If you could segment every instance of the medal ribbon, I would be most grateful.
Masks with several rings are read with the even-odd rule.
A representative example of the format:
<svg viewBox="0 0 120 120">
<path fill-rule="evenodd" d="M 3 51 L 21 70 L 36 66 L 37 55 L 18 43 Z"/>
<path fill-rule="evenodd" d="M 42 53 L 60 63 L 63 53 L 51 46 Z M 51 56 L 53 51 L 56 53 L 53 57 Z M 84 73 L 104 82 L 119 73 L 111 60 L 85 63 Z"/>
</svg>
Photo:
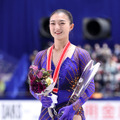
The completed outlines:
<svg viewBox="0 0 120 120">
<path fill-rule="evenodd" d="M 68 42 L 64 48 L 61 55 L 56 67 L 53 75 L 53 81 L 56 85 L 57 81 L 57 80 L 59 73 L 60 68 L 65 55 L 70 45 L 70 44 L 69 40 Z M 47 70 L 51 70 L 51 62 L 52 54 L 53 46 L 54 46 L 53 44 L 50 48 L 48 55 L 47 64 Z M 53 91 L 53 92 L 57 93 L 58 92 L 58 88 L 54 88 Z"/>
</svg>

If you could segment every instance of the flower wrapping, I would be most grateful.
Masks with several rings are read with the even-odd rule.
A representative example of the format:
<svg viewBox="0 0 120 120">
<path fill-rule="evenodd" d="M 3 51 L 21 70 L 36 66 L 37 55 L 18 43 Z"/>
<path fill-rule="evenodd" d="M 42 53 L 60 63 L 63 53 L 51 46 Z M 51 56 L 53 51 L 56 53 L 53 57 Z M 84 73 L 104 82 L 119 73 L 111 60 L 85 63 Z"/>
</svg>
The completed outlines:
<svg viewBox="0 0 120 120">
<path fill-rule="evenodd" d="M 31 90 L 35 93 L 42 94 L 46 94 L 44 93 L 48 94 L 50 91 L 51 93 L 51 91 L 54 87 L 53 80 L 50 76 L 52 72 L 53 71 L 48 71 L 50 70 L 46 71 L 43 67 L 40 71 L 37 66 L 33 65 L 31 65 L 29 69 L 29 71 L 28 76 L 30 80 L 30 84 Z"/>
</svg>

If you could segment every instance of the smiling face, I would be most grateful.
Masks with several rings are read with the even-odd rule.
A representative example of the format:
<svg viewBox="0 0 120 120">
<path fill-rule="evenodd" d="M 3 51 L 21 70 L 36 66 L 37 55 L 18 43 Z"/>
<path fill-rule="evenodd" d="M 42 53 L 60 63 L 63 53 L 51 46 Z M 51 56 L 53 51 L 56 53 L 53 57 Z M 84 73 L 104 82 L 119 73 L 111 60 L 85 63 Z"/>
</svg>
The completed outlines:
<svg viewBox="0 0 120 120">
<path fill-rule="evenodd" d="M 65 39 L 68 40 L 69 38 L 69 33 L 73 28 L 74 24 L 70 24 L 70 21 L 68 17 L 65 13 L 61 12 L 60 13 L 56 13 L 51 16 L 50 19 L 50 24 L 49 24 L 51 36 L 52 35 L 56 41 L 57 38 L 57 40 L 61 40 Z"/>
</svg>

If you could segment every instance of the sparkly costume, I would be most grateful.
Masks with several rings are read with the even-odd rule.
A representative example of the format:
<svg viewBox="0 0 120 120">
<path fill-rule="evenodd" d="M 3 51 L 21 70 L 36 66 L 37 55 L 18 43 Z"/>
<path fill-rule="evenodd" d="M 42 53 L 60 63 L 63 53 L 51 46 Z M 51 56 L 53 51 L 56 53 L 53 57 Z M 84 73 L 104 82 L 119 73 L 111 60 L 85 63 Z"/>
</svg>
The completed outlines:
<svg viewBox="0 0 120 120">
<path fill-rule="evenodd" d="M 81 48 L 77 47 L 76 47 L 74 52 L 71 58 L 67 57 L 63 62 L 60 69 L 58 80 L 56 86 L 58 89 L 58 94 L 57 92 L 58 98 L 58 103 L 56 105 L 56 111 L 58 112 L 60 108 L 66 105 L 71 95 L 72 94 L 75 87 L 85 66 L 89 61 L 91 59 L 89 53 L 85 50 Z M 84 112 L 82 106 L 89 98 L 93 93 L 95 89 L 94 84 L 94 80 L 92 80 L 92 81 L 84 93 L 79 99 L 77 103 L 78 104 L 73 104 L 73 109 L 78 111 L 75 113 L 78 114 L 82 117 L 82 120 L 85 120 Z M 47 50 L 42 50 L 44 51 L 40 51 L 37 55 L 34 62 L 34 65 L 37 65 L 39 69 L 44 68 L 46 69 L 47 59 Z M 39 120 L 51 120 L 50 115 L 49 117 L 48 109 L 43 107 L 42 106 L 41 114 Z M 51 68 L 53 71 L 54 74 L 55 67 L 53 61 L 51 61 Z M 33 96 L 37 98 L 37 95 L 36 97 L 34 93 Z M 57 118 L 54 119 L 57 120 Z M 79 111 L 78 109 L 79 106 Z"/>
</svg>

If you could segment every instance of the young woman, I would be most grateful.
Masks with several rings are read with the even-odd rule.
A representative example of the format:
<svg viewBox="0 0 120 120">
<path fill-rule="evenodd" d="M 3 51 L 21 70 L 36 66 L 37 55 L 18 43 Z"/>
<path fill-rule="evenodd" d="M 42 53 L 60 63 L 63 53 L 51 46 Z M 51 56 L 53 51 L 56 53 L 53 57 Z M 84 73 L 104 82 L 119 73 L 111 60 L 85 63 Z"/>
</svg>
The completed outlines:
<svg viewBox="0 0 120 120">
<path fill-rule="evenodd" d="M 91 59 L 89 53 L 85 50 L 70 43 L 69 39 L 69 35 L 70 31 L 74 28 L 73 19 L 71 14 L 69 11 L 62 9 L 58 9 L 51 14 L 49 24 L 50 32 L 54 39 L 54 45 L 49 48 L 45 50 L 41 51 L 37 54 L 35 59 L 34 61 L 34 65 L 38 66 L 39 69 L 45 68 L 47 71 L 48 65 L 53 72 L 52 77 L 54 77 L 56 73 L 57 78 L 56 76 L 57 81 L 55 87 L 53 91 L 58 97 L 56 106 L 55 110 L 59 113 L 62 111 L 64 111 L 63 115 L 60 117 L 59 120 L 81 120 L 85 120 L 84 112 L 82 106 L 89 98 L 93 93 L 95 89 L 94 84 L 94 80 L 93 80 L 85 91 L 83 95 L 74 103 L 70 105 L 66 106 L 67 103 L 77 83 L 77 82 L 81 75 L 83 70 L 86 65 Z M 51 117 L 49 116 L 48 109 L 51 106 L 52 100 L 50 97 L 38 96 L 34 93 L 32 91 L 30 92 L 34 95 L 33 96 L 40 100 L 42 104 L 41 114 L 39 120 L 51 120 Z M 55 115 L 54 120 L 58 120 L 56 116 Z"/>
</svg>

